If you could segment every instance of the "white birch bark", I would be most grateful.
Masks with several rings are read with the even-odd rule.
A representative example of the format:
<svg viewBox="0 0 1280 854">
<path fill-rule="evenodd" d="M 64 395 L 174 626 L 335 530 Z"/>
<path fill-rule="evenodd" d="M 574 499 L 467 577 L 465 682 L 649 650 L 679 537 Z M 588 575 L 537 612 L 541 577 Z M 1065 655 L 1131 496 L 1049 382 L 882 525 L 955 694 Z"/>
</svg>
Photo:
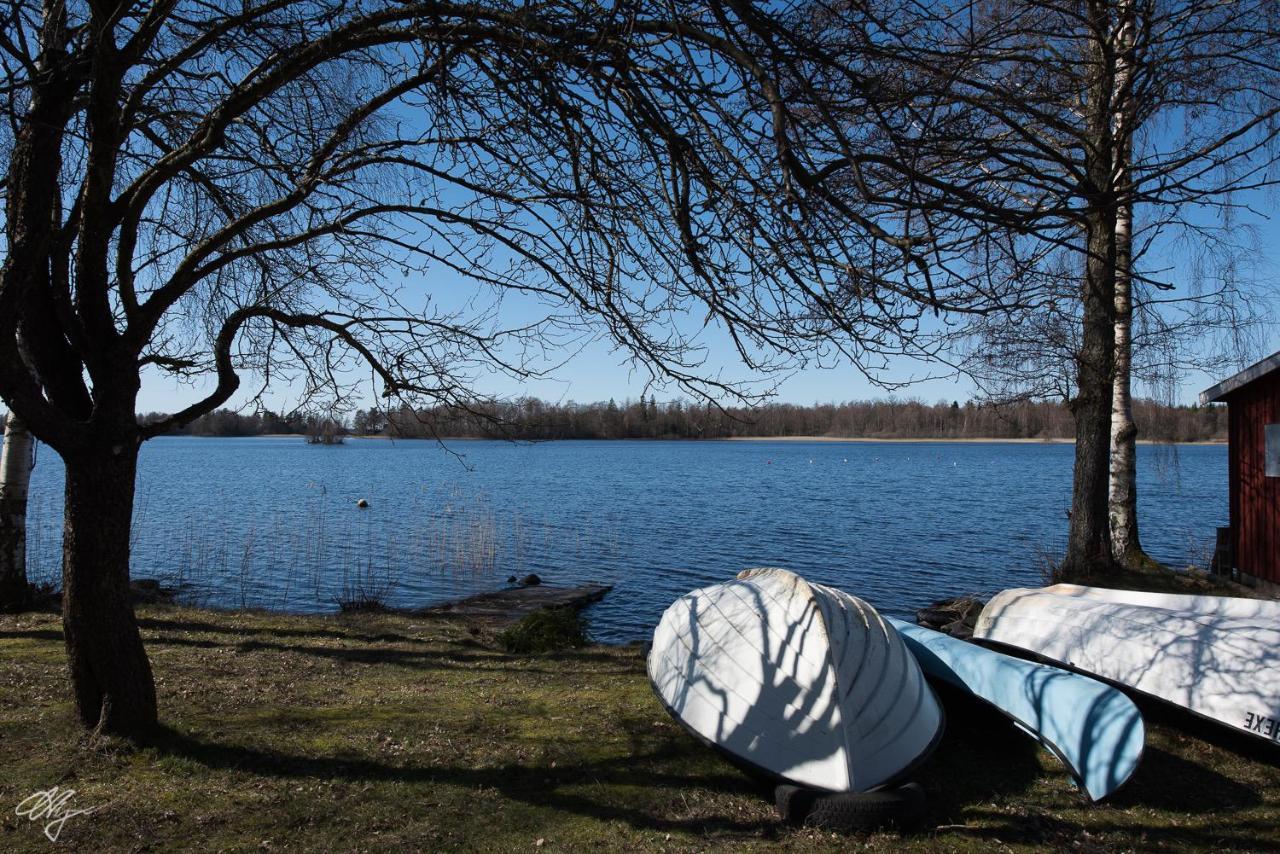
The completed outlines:
<svg viewBox="0 0 1280 854">
<path fill-rule="evenodd" d="M 1145 569 L 1151 562 L 1141 548 L 1138 531 L 1136 472 L 1136 426 L 1133 420 L 1131 387 L 1132 357 L 1132 201 L 1126 198 L 1118 208 L 1115 229 L 1116 257 L 1114 338 L 1115 344 L 1109 482 L 1109 513 L 1111 546 L 1114 560 L 1128 569 Z M 1118 0 L 1119 19 L 1116 40 L 1117 63 L 1115 84 L 1116 104 L 1114 120 L 1117 186 L 1127 194 L 1132 153 L 1132 129 L 1134 125 L 1132 87 L 1135 60 L 1136 18 L 1133 0 Z"/>
<path fill-rule="evenodd" d="M 3 449 L 0 453 L 0 611 L 19 610 L 26 605 L 28 594 L 26 571 L 26 519 L 29 482 L 33 463 L 33 440 L 31 434 L 14 414 L 10 412 L 5 424 Z"/>
</svg>

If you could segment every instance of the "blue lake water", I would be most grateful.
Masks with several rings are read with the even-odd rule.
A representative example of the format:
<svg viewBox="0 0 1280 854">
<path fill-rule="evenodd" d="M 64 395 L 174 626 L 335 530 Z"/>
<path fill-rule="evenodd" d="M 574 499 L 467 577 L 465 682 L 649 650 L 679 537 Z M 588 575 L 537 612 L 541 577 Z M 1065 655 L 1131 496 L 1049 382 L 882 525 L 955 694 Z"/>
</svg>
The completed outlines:
<svg viewBox="0 0 1280 854">
<path fill-rule="evenodd" d="M 1067 444 L 566 441 L 519 445 L 487 441 L 451 441 L 446 450 L 428 441 L 351 440 L 339 447 L 308 446 L 301 438 L 224 439 L 164 437 L 143 446 L 135 508 L 132 574 L 184 585 L 188 600 L 208 606 L 333 611 L 339 598 L 375 592 L 394 605 L 417 606 L 503 586 L 508 576 L 535 572 L 551 583 L 609 581 L 616 589 L 590 611 L 594 637 L 611 642 L 645 638 L 674 597 L 752 566 L 780 565 L 862 596 L 889 615 L 902 616 L 937 598 L 1041 583 L 1042 557 L 1061 554 L 1065 543 L 1073 448 Z M 1227 521 L 1227 455 L 1225 446 L 1139 447 L 1140 522 L 1145 546 L 1156 559 L 1176 566 L 1205 561 L 1217 527 Z M 57 576 L 60 544 L 62 469 L 57 456 L 43 447 L 32 482 L 29 564 L 36 580 Z"/>
</svg>

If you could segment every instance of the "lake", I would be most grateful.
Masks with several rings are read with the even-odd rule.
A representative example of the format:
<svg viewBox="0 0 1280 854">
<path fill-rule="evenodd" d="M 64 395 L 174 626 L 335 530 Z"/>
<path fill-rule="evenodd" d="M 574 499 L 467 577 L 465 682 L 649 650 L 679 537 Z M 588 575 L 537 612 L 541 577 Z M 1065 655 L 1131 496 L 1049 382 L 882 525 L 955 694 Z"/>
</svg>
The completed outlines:
<svg viewBox="0 0 1280 854">
<path fill-rule="evenodd" d="M 261 607 L 304 612 L 335 611 L 339 599 L 381 595 L 392 605 L 417 606 L 504 586 L 508 577 L 533 572 L 555 585 L 594 580 L 617 585 L 590 613 L 593 637 L 609 643 L 646 638 L 666 606 L 677 596 L 755 565 L 782 566 L 863 597 L 889 615 L 903 616 L 937 598 L 1042 583 L 1041 565 L 1065 548 L 1073 450 L 1069 444 L 1005 443 L 566 441 L 519 445 L 494 441 L 399 441 L 354 439 L 341 446 L 309 446 L 300 438 L 160 438 L 142 448 L 133 533 L 132 574 L 182 585 L 186 601 L 213 607 Z M 1139 448 L 1140 521 L 1145 548 L 1158 560 L 1174 566 L 1207 562 L 1217 526 L 1228 524 L 1226 446 L 1143 446 Z M 32 484 L 28 559 L 34 581 L 56 577 L 60 550 L 62 469 L 57 456 L 42 446 Z"/>
</svg>

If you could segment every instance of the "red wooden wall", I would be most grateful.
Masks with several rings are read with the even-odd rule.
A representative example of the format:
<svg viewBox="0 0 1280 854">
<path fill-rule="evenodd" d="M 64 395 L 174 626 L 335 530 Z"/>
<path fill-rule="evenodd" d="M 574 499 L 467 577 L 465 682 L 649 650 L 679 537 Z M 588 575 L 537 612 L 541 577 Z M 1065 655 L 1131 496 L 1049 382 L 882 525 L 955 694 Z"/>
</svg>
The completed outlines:
<svg viewBox="0 0 1280 854">
<path fill-rule="evenodd" d="M 1280 371 L 1274 371 L 1226 396 L 1229 407 L 1230 511 L 1235 567 L 1244 573 L 1275 583 L 1280 583 L 1280 477 L 1265 477 L 1265 424 L 1280 424 Z"/>
</svg>

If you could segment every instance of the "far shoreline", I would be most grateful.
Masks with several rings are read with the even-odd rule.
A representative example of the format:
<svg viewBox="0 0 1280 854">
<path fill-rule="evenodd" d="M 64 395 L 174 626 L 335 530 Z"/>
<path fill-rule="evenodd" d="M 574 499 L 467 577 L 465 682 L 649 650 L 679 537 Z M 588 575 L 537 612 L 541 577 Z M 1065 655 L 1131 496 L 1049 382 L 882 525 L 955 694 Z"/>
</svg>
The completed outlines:
<svg viewBox="0 0 1280 854">
<path fill-rule="evenodd" d="M 1075 444 L 1075 438 L 1019 438 L 973 437 L 910 438 L 811 436 L 762 437 L 744 437 L 726 437 L 714 441 L 777 442 L 848 443 L 906 443 L 910 444 L 929 443 L 979 444 Z M 1145 445 L 1172 444 L 1181 445 L 1227 445 L 1226 440 L 1217 440 L 1182 442 L 1164 442 L 1156 440 L 1139 439 L 1136 444 Z"/>
<path fill-rule="evenodd" d="M 1074 445 L 1075 438 L 1038 438 L 964 437 L 862 437 L 818 436 L 772 436 L 692 437 L 549 438 L 532 439 L 470 436 L 412 437 L 347 434 L 342 438 L 354 440 L 431 441 L 450 441 L 549 442 L 553 441 L 576 442 L 622 441 L 629 442 L 650 442 L 663 441 L 686 442 L 771 442 L 794 443 L 881 443 L 920 444 L 933 443 L 956 444 L 1054 444 Z M 254 435 L 230 436 L 187 434 L 161 434 L 165 436 L 204 439 L 305 438 L 306 434 L 271 433 Z M 1227 446 L 1227 440 L 1214 440 L 1169 442 L 1139 438 L 1138 445 Z"/>
</svg>

